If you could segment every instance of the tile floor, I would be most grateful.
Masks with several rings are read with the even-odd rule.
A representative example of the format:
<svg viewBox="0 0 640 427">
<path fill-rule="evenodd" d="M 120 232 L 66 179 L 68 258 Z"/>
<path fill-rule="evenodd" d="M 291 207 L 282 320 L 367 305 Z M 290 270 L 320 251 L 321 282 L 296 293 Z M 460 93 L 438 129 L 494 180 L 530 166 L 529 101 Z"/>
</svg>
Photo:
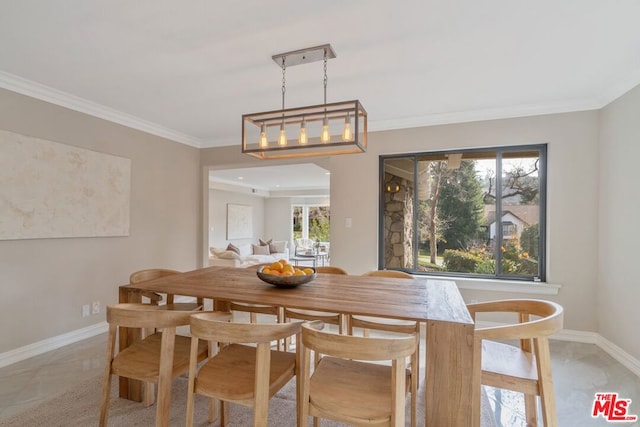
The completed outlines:
<svg viewBox="0 0 640 427">
<path fill-rule="evenodd" d="M 640 415 L 640 379 L 595 345 L 557 341 L 551 341 L 552 360 L 560 427 L 621 425 L 639 427 L 640 422 L 608 424 L 603 418 L 592 419 L 590 415 L 595 392 L 618 392 L 621 398 L 632 399 L 630 413 Z M 25 410 L 34 405 L 71 387 L 76 383 L 97 375 L 102 372 L 106 342 L 106 333 L 29 359 L 0 369 L 0 425 L 4 418 Z M 488 395 L 499 426 L 510 427 L 525 427 L 522 395 L 503 390 L 489 389 Z"/>
</svg>

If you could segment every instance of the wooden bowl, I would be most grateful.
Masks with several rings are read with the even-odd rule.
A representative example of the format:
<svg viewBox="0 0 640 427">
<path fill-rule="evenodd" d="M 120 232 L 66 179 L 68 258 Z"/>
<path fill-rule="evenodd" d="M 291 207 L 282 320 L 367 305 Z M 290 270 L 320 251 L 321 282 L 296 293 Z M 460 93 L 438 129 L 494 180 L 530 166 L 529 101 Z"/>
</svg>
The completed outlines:
<svg viewBox="0 0 640 427">
<path fill-rule="evenodd" d="M 262 273 L 262 270 L 266 267 L 260 267 L 256 272 L 258 277 L 263 281 L 270 284 L 278 287 L 289 288 L 295 287 L 309 282 L 316 278 L 316 272 L 313 268 L 311 269 L 315 271 L 310 275 L 288 276 L 285 277 Z"/>
</svg>

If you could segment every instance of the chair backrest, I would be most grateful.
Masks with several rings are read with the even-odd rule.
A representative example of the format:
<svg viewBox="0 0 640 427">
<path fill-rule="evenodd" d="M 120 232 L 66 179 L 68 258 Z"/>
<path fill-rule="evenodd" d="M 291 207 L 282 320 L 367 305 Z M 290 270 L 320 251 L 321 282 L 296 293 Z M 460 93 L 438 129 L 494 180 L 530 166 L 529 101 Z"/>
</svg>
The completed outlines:
<svg viewBox="0 0 640 427">
<path fill-rule="evenodd" d="M 139 283 L 145 281 L 151 280 L 163 277 L 181 273 L 180 271 L 167 269 L 147 269 L 143 270 L 137 271 L 131 274 L 129 279 L 131 284 Z"/>
<path fill-rule="evenodd" d="M 261 267 L 266 267 L 271 265 L 273 263 L 259 263 L 261 264 L 256 264 L 245 267 L 247 269 L 257 270 Z"/>
<path fill-rule="evenodd" d="M 511 325 L 477 328 L 474 335 L 479 339 L 525 339 L 551 335 L 563 328 L 563 308 L 558 304 L 550 301 L 526 299 L 510 299 L 470 304 L 467 306 L 474 320 L 477 313 L 483 312 L 518 313 L 519 322 Z"/>
<path fill-rule="evenodd" d="M 396 270 L 374 270 L 361 274 L 365 276 L 389 277 L 411 279 L 415 278 L 410 274 L 402 271 Z"/>
<path fill-rule="evenodd" d="M 330 274 L 348 275 L 347 271 L 341 268 L 333 266 L 320 266 L 315 268 L 317 273 Z"/>
<path fill-rule="evenodd" d="M 323 326 L 321 322 L 313 322 L 302 324 L 302 341 L 304 349 L 310 349 L 322 354 L 340 358 L 371 361 L 392 360 L 406 358 L 415 352 L 416 346 L 416 338 L 410 335 L 402 336 L 395 336 L 391 338 L 369 338 L 331 333 L 319 330 Z"/>
<path fill-rule="evenodd" d="M 189 324 L 190 316 L 195 311 L 189 310 L 165 310 L 160 306 L 149 304 L 125 303 L 107 306 L 107 323 L 121 327 L 144 328 L 162 328 L 183 326 Z"/>
<path fill-rule="evenodd" d="M 191 315 L 190 322 L 191 335 L 200 339 L 216 341 L 226 343 L 259 343 L 275 341 L 286 338 L 299 332 L 300 328 L 301 322 L 272 324 L 240 323 L 230 323 L 220 321 L 218 316 L 213 313 L 199 313 Z"/>
</svg>

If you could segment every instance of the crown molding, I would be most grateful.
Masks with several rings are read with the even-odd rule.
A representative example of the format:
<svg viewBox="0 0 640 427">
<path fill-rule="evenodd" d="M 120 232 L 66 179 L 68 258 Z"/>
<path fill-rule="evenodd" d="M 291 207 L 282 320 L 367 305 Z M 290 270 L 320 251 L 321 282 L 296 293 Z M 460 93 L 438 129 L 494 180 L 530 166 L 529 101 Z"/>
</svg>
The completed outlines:
<svg viewBox="0 0 640 427">
<path fill-rule="evenodd" d="M 191 136 L 139 118 L 134 116 L 76 96 L 12 74 L 0 71 L 0 87 L 18 93 L 89 115 L 115 123 L 197 148 L 202 148 L 203 142 L 199 139 Z"/>
<path fill-rule="evenodd" d="M 640 72 L 635 70 L 625 79 L 621 80 L 599 96 L 552 104 L 538 104 L 433 114 L 388 120 L 368 120 L 369 131 L 383 131 L 441 125 L 512 118 L 593 110 L 601 109 L 627 92 L 640 83 Z M 211 148 L 235 145 L 239 142 L 234 138 L 226 138 L 219 140 L 206 140 L 194 137 L 96 103 L 12 74 L 0 71 L 0 87 L 18 93 L 138 130 L 197 148 Z"/>
<path fill-rule="evenodd" d="M 602 108 L 606 106 L 632 89 L 640 84 L 640 69 L 635 69 L 624 79 L 620 79 L 617 83 L 613 85 L 600 96 L 598 98 L 598 102 Z"/>
<path fill-rule="evenodd" d="M 487 109 L 456 112 L 435 114 L 405 118 L 388 120 L 369 120 L 369 131 L 382 131 L 461 123 L 505 119 L 532 116 L 563 113 L 601 109 L 603 105 L 597 100 L 591 99 L 572 102 L 552 104 L 528 105 Z"/>
</svg>

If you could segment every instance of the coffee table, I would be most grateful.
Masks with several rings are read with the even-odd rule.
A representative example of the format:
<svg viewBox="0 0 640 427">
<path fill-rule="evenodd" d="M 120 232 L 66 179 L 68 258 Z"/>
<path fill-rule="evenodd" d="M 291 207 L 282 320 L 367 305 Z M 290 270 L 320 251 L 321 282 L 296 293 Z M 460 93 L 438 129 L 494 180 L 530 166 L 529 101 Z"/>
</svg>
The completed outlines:
<svg viewBox="0 0 640 427">
<path fill-rule="evenodd" d="M 325 252 L 317 252 L 319 253 L 307 254 L 299 254 L 295 256 L 290 258 L 291 262 L 292 260 L 297 267 L 299 262 L 312 261 L 313 265 L 313 269 L 317 267 L 318 261 L 320 261 L 322 266 L 324 266 L 328 254 Z"/>
</svg>

